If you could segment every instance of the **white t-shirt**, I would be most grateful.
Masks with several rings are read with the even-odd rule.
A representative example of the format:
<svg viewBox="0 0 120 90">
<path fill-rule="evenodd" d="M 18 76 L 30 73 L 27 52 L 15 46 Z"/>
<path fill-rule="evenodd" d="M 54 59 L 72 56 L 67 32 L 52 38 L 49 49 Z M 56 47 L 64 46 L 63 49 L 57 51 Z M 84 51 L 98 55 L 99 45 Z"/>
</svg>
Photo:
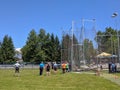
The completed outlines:
<svg viewBox="0 0 120 90">
<path fill-rule="evenodd" d="M 18 67 L 22 66 L 18 63 L 17 63 L 13 66 Z"/>
</svg>

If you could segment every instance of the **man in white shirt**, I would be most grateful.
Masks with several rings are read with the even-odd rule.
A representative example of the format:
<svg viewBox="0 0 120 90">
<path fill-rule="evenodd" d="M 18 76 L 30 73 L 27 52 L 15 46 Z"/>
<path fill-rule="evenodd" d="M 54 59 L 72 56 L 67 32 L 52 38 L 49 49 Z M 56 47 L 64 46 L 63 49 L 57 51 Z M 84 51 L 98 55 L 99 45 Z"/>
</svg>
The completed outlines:
<svg viewBox="0 0 120 90">
<path fill-rule="evenodd" d="M 18 60 L 17 63 L 14 64 L 15 69 L 15 73 L 19 73 L 19 69 L 21 65 L 18 63 Z"/>
</svg>

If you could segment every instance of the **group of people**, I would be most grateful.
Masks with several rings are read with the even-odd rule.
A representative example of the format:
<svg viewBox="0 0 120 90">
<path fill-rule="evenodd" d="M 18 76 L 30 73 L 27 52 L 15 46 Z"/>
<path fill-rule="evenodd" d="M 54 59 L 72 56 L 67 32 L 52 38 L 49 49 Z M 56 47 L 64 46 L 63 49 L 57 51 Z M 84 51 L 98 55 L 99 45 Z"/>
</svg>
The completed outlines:
<svg viewBox="0 0 120 90">
<path fill-rule="evenodd" d="M 58 66 L 56 62 L 52 63 L 52 65 L 49 63 L 48 63 L 45 65 L 42 61 L 39 66 L 40 73 L 38 74 L 42 75 L 45 68 L 46 74 L 48 77 L 50 75 L 51 67 L 52 66 L 53 71 L 54 69 L 54 74 L 58 73 L 57 72 Z"/>
<path fill-rule="evenodd" d="M 56 74 L 58 69 L 58 64 L 55 62 L 51 63 L 49 62 L 46 64 L 45 65 L 42 61 L 39 65 L 39 75 L 43 75 L 44 68 L 45 69 L 47 77 L 48 76 L 49 76 L 52 70 L 54 73 L 55 74 Z M 62 62 L 61 66 L 62 72 L 63 74 L 67 72 L 70 72 L 71 68 L 70 64 L 67 62 Z M 112 73 L 117 72 L 117 65 L 115 63 L 111 62 L 109 62 L 108 65 L 109 73 Z M 19 76 L 19 69 L 21 66 L 18 61 L 14 64 L 15 70 L 15 75 Z M 98 76 L 99 75 L 101 70 L 102 70 L 102 65 L 99 65 L 99 67 L 97 71 Z"/>
<path fill-rule="evenodd" d="M 50 63 L 52 64 L 48 63 L 45 65 L 44 64 L 42 61 L 39 66 L 40 70 L 40 75 L 44 74 L 43 73 L 44 68 L 46 72 L 46 76 L 47 74 L 49 77 L 51 69 L 53 69 L 55 75 L 57 73 L 58 65 L 56 62 Z M 62 72 L 63 73 L 71 71 L 70 70 L 70 66 L 68 62 L 64 62 L 61 64 Z"/>
<path fill-rule="evenodd" d="M 68 62 L 63 62 L 61 66 L 62 68 L 62 73 L 69 72 L 70 70 L 70 66 Z"/>
<path fill-rule="evenodd" d="M 113 73 L 117 72 L 117 65 L 115 63 L 111 62 L 110 61 L 108 65 L 109 73 Z"/>
<path fill-rule="evenodd" d="M 48 75 L 49 77 L 51 69 L 51 64 L 50 63 L 44 64 L 42 61 L 39 65 L 39 75 L 42 75 L 45 68 L 46 74 L 47 75 Z M 19 73 L 19 70 L 21 66 L 19 62 L 18 61 L 14 64 L 15 72 L 15 77 L 17 75 L 18 77 Z M 52 68 L 53 69 L 55 74 L 57 73 L 58 66 L 56 62 L 54 62 Z"/>
<path fill-rule="evenodd" d="M 51 63 L 49 62 L 46 64 L 45 65 L 42 61 L 39 65 L 39 74 L 40 76 L 43 75 L 44 68 L 45 69 L 47 77 L 48 76 L 49 76 L 51 71 L 54 71 L 52 72 L 55 74 L 56 74 L 58 69 L 58 64 L 55 62 Z M 63 73 L 71 71 L 70 70 L 70 66 L 68 62 L 64 62 L 61 64 L 62 72 Z M 21 66 L 18 61 L 14 64 L 15 70 L 15 75 L 19 75 L 19 69 Z M 51 70 L 51 69 L 52 69 L 53 70 Z"/>
</svg>

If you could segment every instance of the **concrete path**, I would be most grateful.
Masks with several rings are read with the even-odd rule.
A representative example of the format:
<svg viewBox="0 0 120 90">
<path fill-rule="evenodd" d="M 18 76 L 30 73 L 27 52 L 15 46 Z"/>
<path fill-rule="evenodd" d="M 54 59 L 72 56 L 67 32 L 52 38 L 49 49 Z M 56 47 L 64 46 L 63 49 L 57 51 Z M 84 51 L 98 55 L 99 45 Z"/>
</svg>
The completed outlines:
<svg viewBox="0 0 120 90">
<path fill-rule="evenodd" d="M 114 74 L 108 74 L 110 73 L 106 74 L 108 73 L 102 73 L 104 74 L 100 74 L 100 76 L 115 83 L 119 85 L 120 85 L 120 76 L 118 76 Z M 78 73 L 83 74 L 81 73 L 90 74 L 94 74 L 95 76 L 95 73 L 85 72 L 75 72 L 73 73 Z"/>
<path fill-rule="evenodd" d="M 106 79 L 107 79 L 119 85 L 120 85 L 120 76 L 116 76 L 115 74 L 104 74 L 106 73 L 100 75 L 100 76 L 105 78 Z"/>
</svg>

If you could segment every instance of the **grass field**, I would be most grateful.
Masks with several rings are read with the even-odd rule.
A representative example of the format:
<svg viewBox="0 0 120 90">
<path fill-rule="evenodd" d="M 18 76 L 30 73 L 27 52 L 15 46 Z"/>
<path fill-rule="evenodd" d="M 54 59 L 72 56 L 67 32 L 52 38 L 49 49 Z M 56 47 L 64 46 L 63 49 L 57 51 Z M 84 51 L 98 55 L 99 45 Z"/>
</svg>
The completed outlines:
<svg viewBox="0 0 120 90">
<path fill-rule="evenodd" d="M 62 74 L 60 70 L 56 75 L 51 74 L 50 76 L 46 76 L 44 72 L 43 76 L 39 76 L 39 70 L 35 69 L 21 69 L 20 72 L 20 76 L 14 76 L 14 69 L 0 69 L 0 90 L 120 90 L 120 86 L 110 81 L 105 79 L 102 77 L 96 76 L 92 74 L 82 74 L 70 73 Z"/>
</svg>

